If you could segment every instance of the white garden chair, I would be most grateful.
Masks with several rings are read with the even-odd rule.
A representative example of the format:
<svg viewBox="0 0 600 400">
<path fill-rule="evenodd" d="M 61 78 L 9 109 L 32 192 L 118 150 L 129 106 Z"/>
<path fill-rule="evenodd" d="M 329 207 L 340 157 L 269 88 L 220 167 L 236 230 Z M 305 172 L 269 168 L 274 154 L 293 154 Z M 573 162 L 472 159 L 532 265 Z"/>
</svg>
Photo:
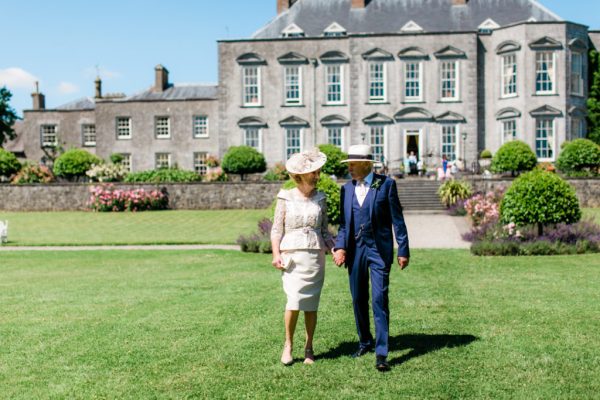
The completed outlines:
<svg viewBox="0 0 600 400">
<path fill-rule="evenodd" d="M 0 244 L 7 243 L 8 239 L 8 221 L 0 221 Z"/>
</svg>

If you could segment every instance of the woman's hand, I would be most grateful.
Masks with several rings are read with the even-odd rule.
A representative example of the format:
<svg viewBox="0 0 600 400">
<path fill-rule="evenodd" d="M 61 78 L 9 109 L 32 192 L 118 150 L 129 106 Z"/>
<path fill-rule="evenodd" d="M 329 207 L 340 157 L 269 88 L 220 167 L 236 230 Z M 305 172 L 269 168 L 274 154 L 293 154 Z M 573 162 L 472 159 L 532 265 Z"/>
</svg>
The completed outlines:
<svg viewBox="0 0 600 400">
<path fill-rule="evenodd" d="M 283 261 L 280 255 L 274 255 L 273 258 L 272 263 L 273 267 L 279 270 L 283 271 L 284 269 L 283 264 L 284 266 Z"/>
</svg>

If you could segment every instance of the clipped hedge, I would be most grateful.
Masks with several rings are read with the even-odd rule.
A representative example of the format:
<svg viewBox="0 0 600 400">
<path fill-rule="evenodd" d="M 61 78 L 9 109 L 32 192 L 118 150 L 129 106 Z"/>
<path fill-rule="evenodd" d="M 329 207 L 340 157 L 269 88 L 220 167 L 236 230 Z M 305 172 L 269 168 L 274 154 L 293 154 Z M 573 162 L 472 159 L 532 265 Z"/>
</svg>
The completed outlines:
<svg viewBox="0 0 600 400">
<path fill-rule="evenodd" d="M 550 224 L 565 223 L 570 224 L 581 220 L 581 212 L 578 199 L 573 188 L 559 176 L 553 173 L 540 170 L 535 170 L 522 175 L 514 181 L 505 194 L 500 206 L 500 219 L 505 224 L 514 223 L 518 226 L 538 225 L 538 234 L 543 234 L 543 225 Z"/>
<path fill-rule="evenodd" d="M 221 164 L 222 169 L 227 173 L 241 175 L 242 180 L 246 174 L 265 172 L 266 168 L 266 162 L 264 156 L 254 148 L 247 146 L 233 146 L 227 151 L 223 157 Z"/>
<path fill-rule="evenodd" d="M 340 149 L 336 146 L 331 144 L 323 144 L 318 146 L 319 150 L 324 153 L 327 157 L 327 161 L 324 165 L 321 170 L 324 173 L 328 175 L 333 175 L 339 178 L 345 177 L 348 173 L 348 169 L 347 164 L 341 163 L 341 161 L 347 159 L 347 154 Z"/>
<path fill-rule="evenodd" d="M 600 146 L 588 139 L 576 139 L 565 146 L 557 160 L 556 164 L 560 171 L 564 173 L 568 176 L 598 176 L 600 167 Z"/>
<path fill-rule="evenodd" d="M 164 169 L 142 171 L 130 173 L 125 177 L 124 182 L 131 183 L 180 183 L 197 182 L 202 180 L 201 175 L 194 171 L 190 171 L 173 168 L 162 168 Z"/>
<path fill-rule="evenodd" d="M 528 145 L 524 142 L 516 140 L 508 142 L 501 146 L 492 159 L 491 170 L 496 173 L 511 172 L 512 176 L 514 176 L 518 173 L 533 170 L 537 163 L 537 157 Z"/>
<path fill-rule="evenodd" d="M 103 163 L 103 160 L 96 156 L 82 149 L 70 149 L 61 155 L 55 160 L 53 170 L 55 176 L 71 180 L 75 180 L 78 178 L 86 176 L 86 172 L 94 165 L 98 165 Z"/>
</svg>

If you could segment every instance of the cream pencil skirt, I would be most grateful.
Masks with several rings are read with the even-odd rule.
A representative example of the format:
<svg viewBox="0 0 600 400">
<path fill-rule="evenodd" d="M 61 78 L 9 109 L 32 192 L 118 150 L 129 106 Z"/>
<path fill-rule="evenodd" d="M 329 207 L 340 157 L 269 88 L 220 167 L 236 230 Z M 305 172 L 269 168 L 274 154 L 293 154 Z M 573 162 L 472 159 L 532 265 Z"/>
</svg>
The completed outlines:
<svg viewBox="0 0 600 400">
<path fill-rule="evenodd" d="M 282 252 L 282 257 L 285 263 L 290 257 L 292 261 L 287 269 L 282 272 L 283 289 L 287 296 L 286 310 L 317 311 L 318 309 L 321 291 L 323 286 L 325 274 L 325 252 L 321 250 L 295 250 Z"/>
</svg>

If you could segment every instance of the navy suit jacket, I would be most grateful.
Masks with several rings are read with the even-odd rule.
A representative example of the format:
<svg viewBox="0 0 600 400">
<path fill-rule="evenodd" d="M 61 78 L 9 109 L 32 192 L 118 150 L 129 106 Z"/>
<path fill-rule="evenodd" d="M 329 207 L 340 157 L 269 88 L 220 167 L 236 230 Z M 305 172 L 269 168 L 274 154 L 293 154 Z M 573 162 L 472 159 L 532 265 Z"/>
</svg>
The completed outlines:
<svg viewBox="0 0 600 400">
<path fill-rule="evenodd" d="M 409 244 L 407 231 L 402 212 L 402 208 L 398 196 L 397 187 L 394 180 L 383 175 L 373 174 L 373 182 L 369 191 L 376 191 L 371 193 L 369 205 L 372 225 L 378 252 L 386 265 L 394 264 L 393 249 L 393 241 L 392 228 L 399 246 L 398 251 L 398 257 L 409 257 Z M 355 246 L 354 238 L 350 236 L 353 232 L 352 221 L 352 205 L 355 194 L 355 186 L 353 181 L 348 181 L 341 189 L 340 206 L 341 214 L 340 226 L 335 246 L 336 249 L 346 249 L 348 257 L 345 264 L 350 265 L 354 254 L 354 249 L 348 246 Z M 373 185 L 379 185 L 375 189 Z"/>
</svg>

